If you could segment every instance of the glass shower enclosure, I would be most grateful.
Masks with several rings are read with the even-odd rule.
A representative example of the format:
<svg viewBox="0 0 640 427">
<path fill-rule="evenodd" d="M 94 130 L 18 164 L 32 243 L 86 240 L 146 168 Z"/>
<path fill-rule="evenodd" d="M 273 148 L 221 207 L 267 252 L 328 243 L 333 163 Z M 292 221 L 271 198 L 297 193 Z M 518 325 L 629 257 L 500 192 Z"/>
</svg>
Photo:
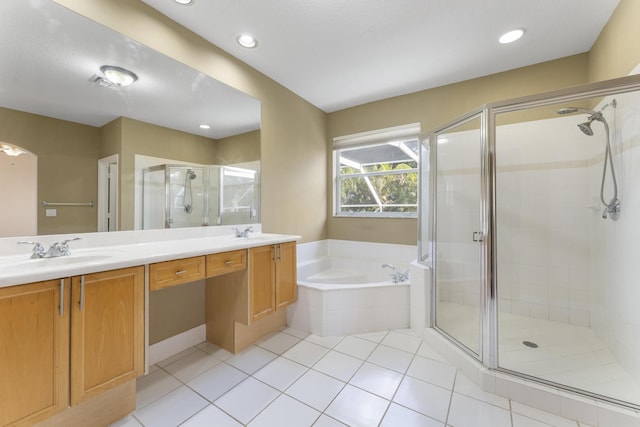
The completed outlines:
<svg viewBox="0 0 640 427">
<path fill-rule="evenodd" d="M 142 229 L 194 227 L 198 226 L 255 223 L 260 217 L 260 184 L 259 161 L 239 165 L 171 165 L 165 164 L 143 169 L 142 174 Z"/>
<path fill-rule="evenodd" d="M 430 231 L 421 235 L 420 259 L 428 259 L 433 270 L 432 321 L 434 328 L 488 368 L 636 409 L 640 408 L 640 272 L 640 190 L 640 77 L 632 76 L 571 89 L 489 104 L 431 132 L 422 153 L 429 155 L 429 176 L 423 176 L 422 186 L 431 188 L 427 215 L 421 215 L 421 227 Z"/>
</svg>

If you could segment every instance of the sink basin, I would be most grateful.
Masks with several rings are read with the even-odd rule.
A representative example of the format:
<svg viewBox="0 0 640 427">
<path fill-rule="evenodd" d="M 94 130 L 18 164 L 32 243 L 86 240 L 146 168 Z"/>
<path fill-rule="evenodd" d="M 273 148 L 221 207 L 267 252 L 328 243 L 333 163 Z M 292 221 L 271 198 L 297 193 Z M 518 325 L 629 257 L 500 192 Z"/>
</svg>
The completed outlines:
<svg viewBox="0 0 640 427">
<path fill-rule="evenodd" d="M 90 255 L 86 255 L 73 255 L 57 257 L 36 259 L 30 259 L 25 262 L 26 265 L 33 264 L 33 266 L 44 265 L 62 265 L 82 263 L 89 263 L 104 260 L 112 257 L 110 255 L 102 254 Z"/>
</svg>

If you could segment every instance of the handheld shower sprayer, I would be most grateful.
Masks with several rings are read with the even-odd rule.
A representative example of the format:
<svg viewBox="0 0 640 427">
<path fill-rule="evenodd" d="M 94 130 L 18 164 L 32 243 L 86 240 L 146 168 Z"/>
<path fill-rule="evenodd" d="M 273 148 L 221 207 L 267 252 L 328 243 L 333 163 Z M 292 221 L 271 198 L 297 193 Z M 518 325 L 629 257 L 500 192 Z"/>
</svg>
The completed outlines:
<svg viewBox="0 0 640 427">
<path fill-rule="evenodd" d="M 606 135 L 605 155 L 600 192 L 600 198 L 602 203 L 605 207 L 602 214 L 603 219 L 609 217 L 613 220 L 617 220 L 620 214 L 621 206 L 618 196 L 618 189 L 611 149 L 610 134 L 608 123 L 602 113 L 608 107 L 617 108 L 617 102 L 614 98 L 610 103 L 606 104 L 598 111 L 577 107 L 566 107 L 556 110 L 558 114 L 564 115 L 578 112 L 588 114 L 587 121 L 577 125 L 580 130 L 587 136 L 593 136 L 593 130 L 590 125 L 595 121 L 603 123 Z M 609 164 L 610 167 L 614 193 L 613 198 L 608 202 L 605 201 L 604 190 L 607 168 Z"/>
</svg>

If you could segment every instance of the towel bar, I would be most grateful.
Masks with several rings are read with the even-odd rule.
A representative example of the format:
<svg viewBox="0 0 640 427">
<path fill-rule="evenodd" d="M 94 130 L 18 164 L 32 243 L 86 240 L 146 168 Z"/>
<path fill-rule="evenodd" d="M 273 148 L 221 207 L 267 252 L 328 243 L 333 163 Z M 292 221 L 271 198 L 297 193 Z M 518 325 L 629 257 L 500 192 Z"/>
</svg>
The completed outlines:
<svg viewBox="0 0 640 427">
<path fill-rule="evenodd" d="M 42 201 L 42 205 L 43 207 L 54 206 L 81 206 L 94 207 L 95 205 L 94 201 L 88 202 L 50 202 Z"/>
</svg>

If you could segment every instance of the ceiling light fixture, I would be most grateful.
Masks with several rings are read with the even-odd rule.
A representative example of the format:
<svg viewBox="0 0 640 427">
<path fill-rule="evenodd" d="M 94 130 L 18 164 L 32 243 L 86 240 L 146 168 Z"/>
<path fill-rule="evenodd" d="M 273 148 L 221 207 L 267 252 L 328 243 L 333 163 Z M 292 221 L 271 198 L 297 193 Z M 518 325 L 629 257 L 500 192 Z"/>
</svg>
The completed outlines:
<svg viewBox="0 0 640 427">
<path fill-rule="evenodd" d="M 206 124 L 202 124 L 198 126 L 202 129 L 210 129 L 211 127 L 211 126 Z"/>
<path fill-rule="evenodd" d="M 511 43 L 516 41 L 522 37 L 524 33 L 524 29 L 516 29 L 505 33 L 499 38 L 499 42 L 502 44 L 506 44 Z"/>
<path fill-rule="evenodd" d="M 100 69 L 105 76 L 107 80 L 117 86 L 122 87 L 127 86 L 135 82 L 138 78 L 134 73 L 126 69 L 117 66 L 105 65 L 100 68 Z"/>
<path fill-rule="evenodd" d="M 258 45 L 257 41 L 252 35 L 248 34 L 243 34 L 239 36 L 237 40 L 240 45 L 246 48 L 254 48 Z"/>
<path fill-rule="evenodd" d="M 2 144 L 0 147 L 0 151 L 4 152 L 7 156 L 15 157 L 25 153 L 27 152 L 19 148 L 15 146 L 7 144 Z"/>
<path fill-rule="evenodd" d="M 173 0 L 177 3 L 181 5 L 190 5 L 194 3 L 194 0 Z"/>
</svg>

